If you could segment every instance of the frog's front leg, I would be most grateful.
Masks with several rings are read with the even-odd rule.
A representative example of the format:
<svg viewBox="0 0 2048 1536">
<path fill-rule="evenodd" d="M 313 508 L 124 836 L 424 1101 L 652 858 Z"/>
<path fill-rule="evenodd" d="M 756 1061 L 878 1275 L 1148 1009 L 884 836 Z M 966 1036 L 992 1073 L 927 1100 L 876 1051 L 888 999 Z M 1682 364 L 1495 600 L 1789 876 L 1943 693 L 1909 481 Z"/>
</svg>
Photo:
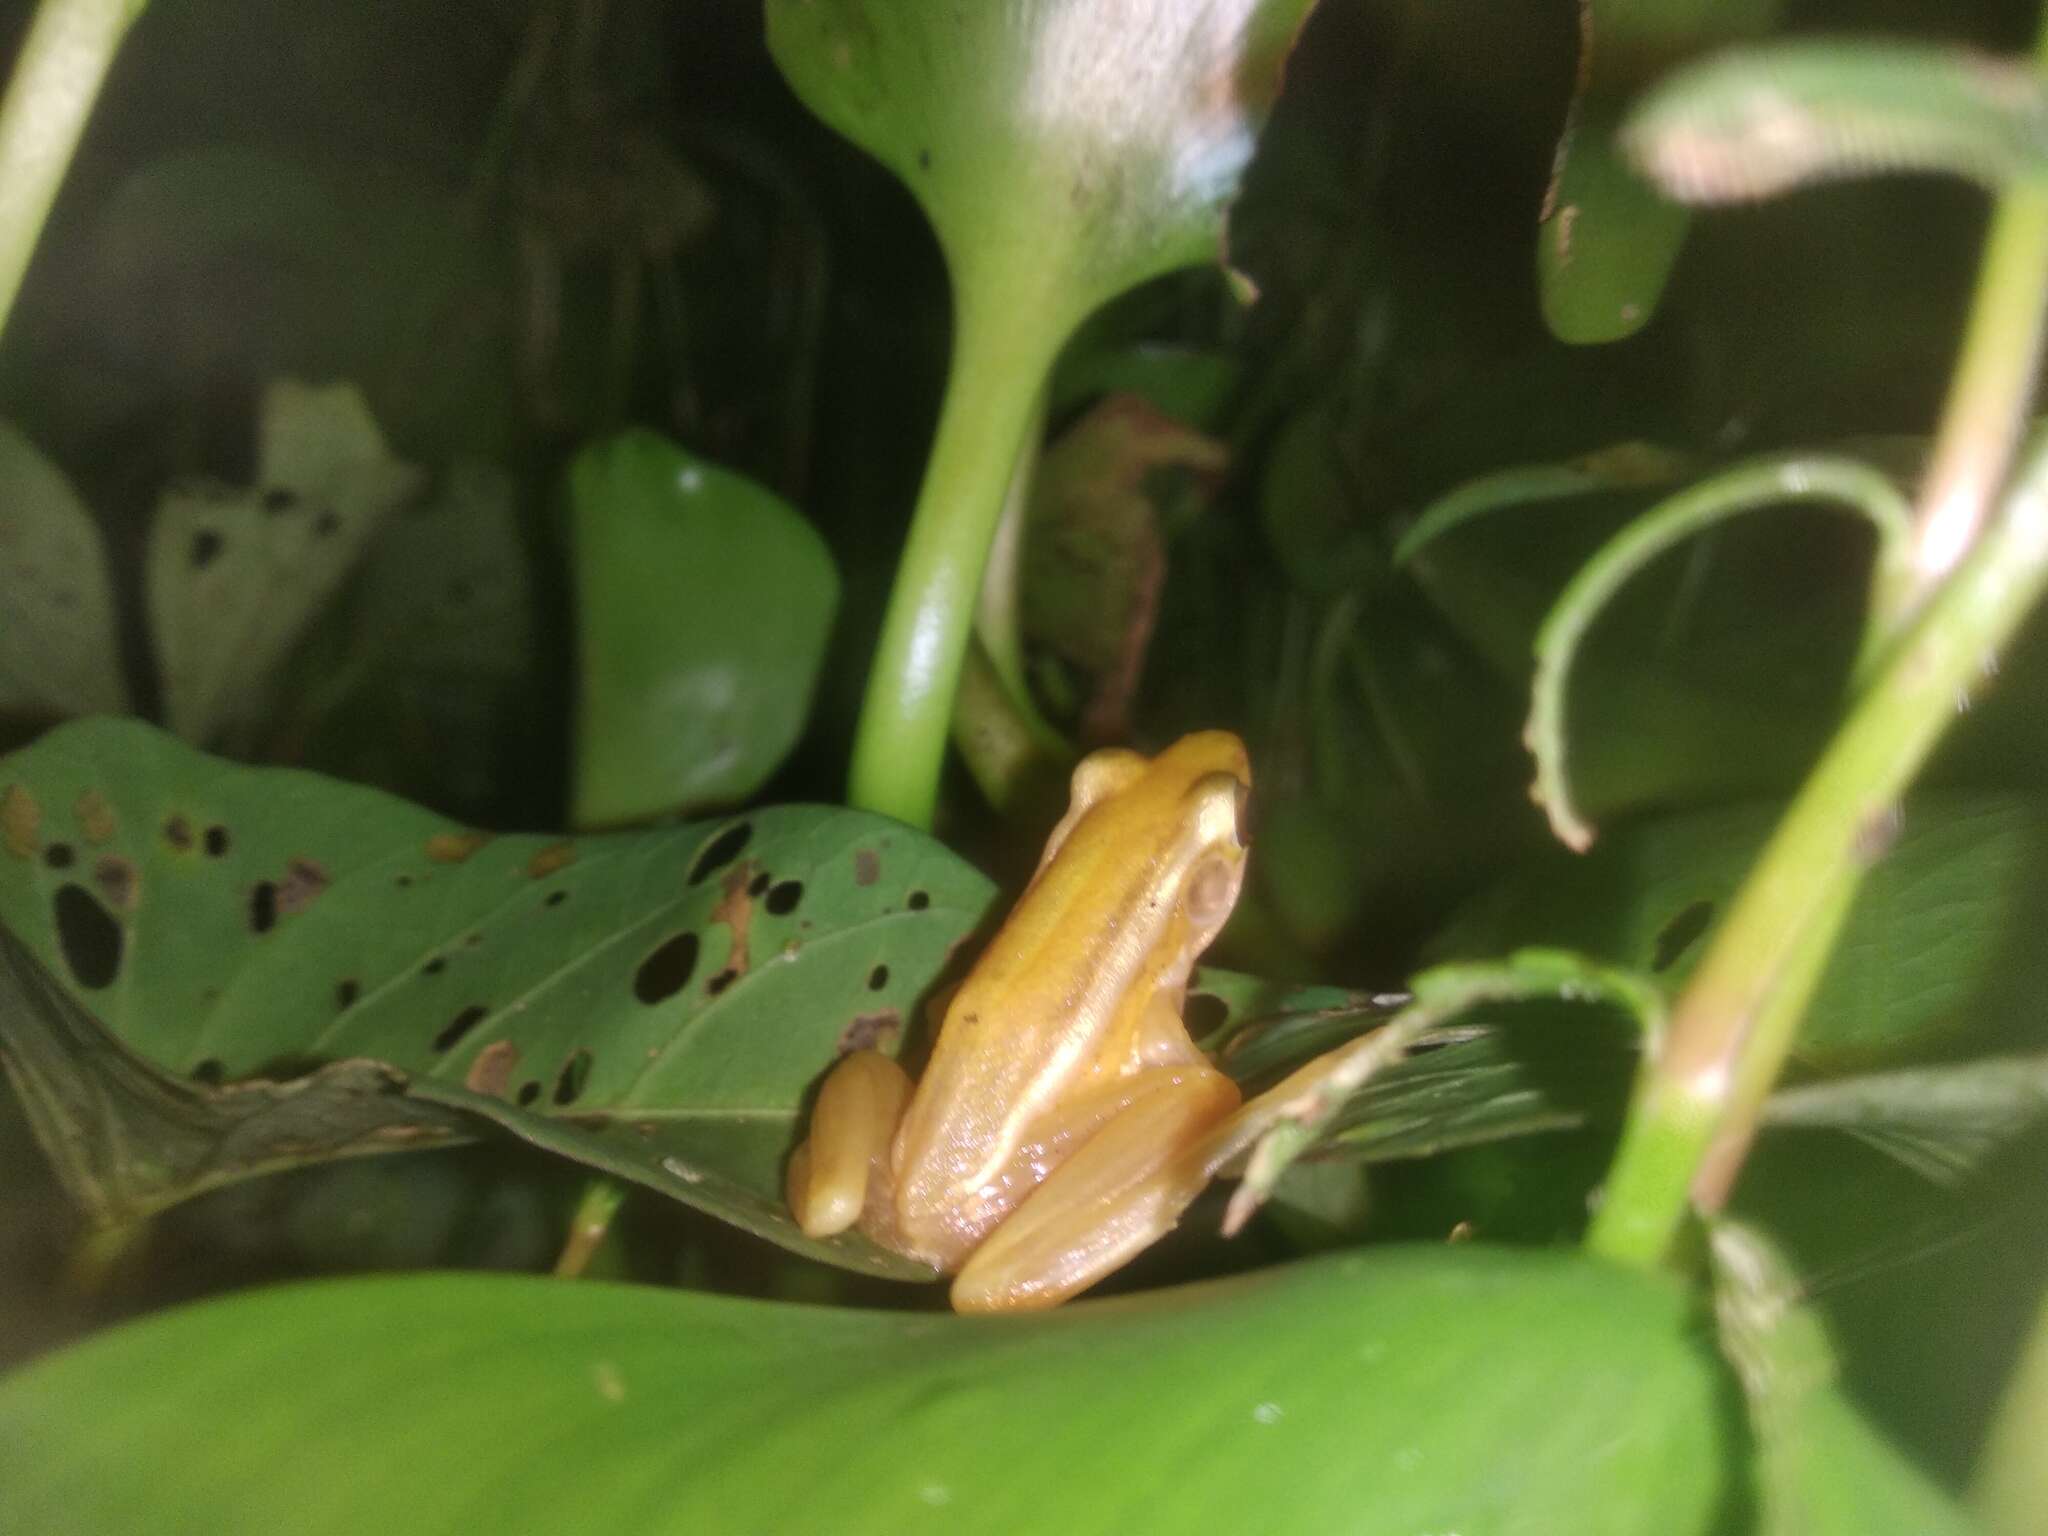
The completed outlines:
<svg viewBox="0 0 2048 1536">
<path fill-rule="evenodd" d="M 1119 1081 L 1122 1108 L 1095 1127 L 983 1241 L 961 1267 L 950 1292 L 953 1306 L 961 1312 L 1030 1310 L 1053 1307 L 1114 1270 L 1174 1227 L 1181 1213 L 1206 1184 L 1214 1171 L 1201 1151 L 1218 1125 L 1228 1121 L 1241 1101 L 1235 1083 L 1203 1062 L 1144 1070 Z M 1058 1134 L 1049 1127 L 1034 1127 L 1041 1145 L 1058 1143 Z"/>
<path fill-rule="evenodd" d="M 833 1067 L 820 1088 L 807 1139 L 793 1152 L 787 1169 L 787 1201 L 804 1234 L 815 1239 L 834 1237 L 854 1226 L 867 1208 L 886 1209 L 890 1203 L 889 1152 L 913 1088 L 909 1077 L 893 1059 L 872 1048 L 849 1053 Z"/>
</svg>

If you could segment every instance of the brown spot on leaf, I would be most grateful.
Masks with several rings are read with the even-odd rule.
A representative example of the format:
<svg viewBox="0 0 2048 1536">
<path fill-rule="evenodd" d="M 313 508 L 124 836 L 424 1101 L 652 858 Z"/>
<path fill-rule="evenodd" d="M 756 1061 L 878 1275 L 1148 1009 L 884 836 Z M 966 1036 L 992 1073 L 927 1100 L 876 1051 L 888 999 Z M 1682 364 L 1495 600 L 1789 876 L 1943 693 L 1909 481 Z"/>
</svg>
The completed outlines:
<svg viewBox="0 0 2048 1536">
<path fill-rule="evenodd" d="M 183 813 L 175 813 L 166 819 L 162 829 L 165 842 L 173 851 L 182 853 L 191 850 L 196 840 L 191 821 Z"/>
<path fill-rule="evenodd" d="M 89 789 L 80 794 L 74 805 L 74 816 L 87 841 L 96 846 L 105 844 L 113 838 L 118 828 L 118 819 L 111 805 L 99 790 Z"/>
<path fill-rule="evenodd" d="M 430 861 L 447 864 L 462 864 L 487 844 L 491 839 L 489 834 L 478 832 L 437 833 L 426 840 L 424 851 Z"/>
<path fill-rule="evenodd" d="M 473 1061 L 465 1077 L 465 1085 L 470 1091 L 489 1096 L 502 1097 L 520 1060 L 521 1052 L 511 1040 L 498 1040 L 485 1047 Z"/>
<path fill-rule="evenodd" d="M 527 874 L 534 879 L 544 878 L 557 872 L 573 863 L 577 855 L 576 846 L 571 842 L 564 841 L 549 845 L 536 853 L 527 864 Z"/>
<path fill-rule="evenodd" d="M 881 864 L 879 853 L 872 848 L 861 848 L 854 852 L 854 880 L 857 887 L 864 887 L 872 885 L 880 878 Z"/>
<path fill-rule="evenodd" d="M 291 915 L 303 911 L 322 894 L 330 883 L 330 877 L 323 865 L 307 857 L 295 857 L 288 862 L 284 879 L 278 886 L 277 906 L 280 914 Z"/>
<path fill-rule="evenodd" d="M 34 856 L 38 850 L 41 813 L 39 804 L 24 786 L 13 784 L 0 793 L 0 844 L 14 857 L 26 859 Z"/>
<path fill-rule="evenodd" d="M 123 912 L 133 912 L 138 902 L 140 887 L 139 872 L 131 860 L 117 855 L 104 855 L 95 864 L 94 877 L 101 894 L 110 907 Z"/>
<path fill-rule="evenodd" d="M 889 1050 L 896 1044 L 902 1033 L 901 1012 L 893 1008 L 857 1015 L 842 1032 L 838 1041 L 838 1051 L 841 1056 L 865 1049 Z"/>
<path fill-rule="evenodd" d="M 750 967 L 750 931 L 755 902 L 749 890 L 755 867 L 751 860 L 729 870 L 722 883 L 722 896 L 710 914 L 710 922 L 725 924 L 730 929 L 731 943 L 725 967 L 732 973 L 726 980 L 745 974 Z"/>
</svg>

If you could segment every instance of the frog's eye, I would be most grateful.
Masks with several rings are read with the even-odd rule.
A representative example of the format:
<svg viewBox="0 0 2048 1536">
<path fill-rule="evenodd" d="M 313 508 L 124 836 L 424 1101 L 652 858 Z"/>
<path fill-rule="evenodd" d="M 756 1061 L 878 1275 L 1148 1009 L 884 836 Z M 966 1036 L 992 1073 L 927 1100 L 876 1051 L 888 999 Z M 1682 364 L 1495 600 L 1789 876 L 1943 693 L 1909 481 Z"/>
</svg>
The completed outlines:
<svg viewBox="0 0 2048 1536">
<path fill-rule="evenodd" d="M 1235 901 L 1237 882 L 1235 865 L 1220 859 L 1209 859 L 1193 870 L 1186 887 L 1184 901 L 1189 920 L 1198 928 L 1207 928 L 1221 923 L 1228 915 Z"/>
</svg>

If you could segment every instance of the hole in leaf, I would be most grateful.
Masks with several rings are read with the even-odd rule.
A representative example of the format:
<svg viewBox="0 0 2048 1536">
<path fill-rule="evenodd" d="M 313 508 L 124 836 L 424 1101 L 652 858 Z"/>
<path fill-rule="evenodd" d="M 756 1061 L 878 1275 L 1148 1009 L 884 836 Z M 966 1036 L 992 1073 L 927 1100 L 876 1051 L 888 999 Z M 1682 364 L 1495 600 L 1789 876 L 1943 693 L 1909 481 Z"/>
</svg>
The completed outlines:
<svg viewBox="0 0 2048 1536">
<path fill-rule="evenodd" d="M 890 974 L 889 967 L 885 964 L 878 964 L 871 971 L 867 980 L 867 985 L 870 990 L 879 991 L 886 987 Z"/>
<path fill-rule="evenodd" d="M 394 883 L 399 889 L 410 889 L 415 883 L 415 878 L 413 874 L 407 872 L 396 875 Z"/>
<path fill-rule="evenodd" d="M 267 514 L 276 515 L 289 511 L 297 504 L 298 499 L 295 493 L 287 488 L 279 486 L 266 489 L 262 497 L 262 507 Z"/>
<path fill-rule="evenodd" d="M 324 892 L 330 882 L 330 877 L 324 866 L 317 861 L 304 857 L 295 857 L 287 863 L 285 877 L 279 888 L 279 909 L 287 915 L 303 911 Z"/>
<path fill-rule="evenodd" d="M 275 882 L 264 880 L 256 883 L 251 890 L 249 900 L 249 924 L 252 931 L 259 935 L 266 934 L 274 928 L 278 914 L 278 888 Z"/>
<path fill-rule="evenodd" d="M 1715 905 L 1711 900 L 1701 899 L 1690 904 L 1665 923 L 1655 938 L 1651 963 L 1652 971 L 1660 973 L 1667 970 L 1685 955 L 1706 931 L 1714 917 Z"/>
<path fill-rule="evenodd" d="M 445 956 L 435 955 L 428 960 L 421 968 L 421 975 L 430 977 L 440 975 L 446 968 L 447 962 Z"/>
<path fill-rule="evenodd" d="M 854 882 L 857 887 L 865 887 L 873 884 L 879 879 L 881 868 L 879 853 L 873 849 L 864 848 L 856 851 L 854 858 Z"/>
<path fill-rule="evenodd" d="M 551 907 L 559 906 L 567 900 L 569 895 L 568 891 L 559 889 L 550 893 L 545 899 L 544 905 Z"/>
<path fill-rule="evenodd" d="M 224 1079 L 224 1065 L 220 1059 L 209 1057 L 195 1064 L 189 1074 L 193 1081 L 209 1086 L 218 1086 Z"/>
<path fill-rule="evenodd" d="M 488 1007 L 478 1004 L 471 1004 L 458 1012 L 434 1037 L 431 1047 L 438 1053 L 444 1053 L 452 1049 L 489 1014 Z"/>
<path fill-rule="evenodd" d="M 566 1059 L 560 1068 L 552 1095 L 555 1105 L 563 1106 L 573 1103 L 582 1093 L 589 1077 L 593 1059 L 590 1050 L 580 1047 Z"/>
<path fill-rule="evenodd" d="M 224 825 L 216 824 L 207 828 L 204 834 L 204 848 L 208 857 L 217 858 L 224 857 L 229 850 L 231 841 L 229 831 Z"/>
<path fill-rule="evenodd" d="M 532 1105 L 539 1097 L 541 1090 L 541 1084 L 536 1080 L 529 1080 L 520 1087 L 516 1096 L 517 1104 L 523 1107 Z"/>
<path fill-rule="evenodd" d="M 1198 1038 L 1222 1027 L 1228 1020 L 1229 1008 L 1224 999 L 1213 994 L 1193 993 L 1187 997 L 1184 1008 L 1184 1021 L 1189 1034 Z"/>
<path fill-rule="evenodd" d="M 45 862 L 48 867 L 61 870 L 70 867 L 74 861 L 74 852 L 71 846 L 65 843 L 52 843 L 45 849 L 44 856 Z"/>
<path fill-rule="evenodd" d="M 742 821 L 724 830 L 711 840 L 698 855 L 687 878 L 687 884 L 697 886 L 734 860 L 747 844 L 751 836 L 751 823 Z"/>
<path fill-rule="evenodd" d="M 166 842 L 174 851 L 181 852 L 189 851 L 195 840 L 192 826 L 188 818 L 182 814 L 174 814 L 167 818 L 163 826 L 163 835 Z"/>
<path fill-rule="evenodd" d="M 709 978 L 706 989 L 708 995 L 715 997 L 724 991 L 738 976 L 738 971 L 730 966 Z"/>
<path fill-rule="evenodd" d="M 354 1005 L 360 994 L 360 983 L 354 978 L 344 978 L 335 987 L 335 998 L 338 1010 L 345 1011 Z"/>
<path fill-rule="evenodd" d="M 684 931 L 666 940 L 643 960 L 636 971 L 633 986 L 635 996 L 643 1004 L 651 1005 L 659 1003 L 681 991 L 689 983 L 699 956 L 699 938 L 694 932 Z"/>
<path fill-rule="evenodd" d="M 800 880 L 786 880 L 774 886 L 768 893 L 765 904 L 767 910 L 771 915 L 784 916 L 795 910 L 803 895 L 804 885 Z"/>
<path fill-rule="evenodd" d="M 758 898 L 764 894 L 773 882 L 773 878 L 770 872 L 763 870 L 747 885 L 748 896 Z"/>
<path fill-rule="evenodd" d="M 204 528 L 197 531 L 192 539 L 189 551 L 190 562 L 195 569 L 204 569 L 216 559 L 224 547 L 222 535 L 215 529 Z"/>
<path fill-rule="evenodd" d="M 125 938 L 117 922 L 84 887 L 69 882 L 58 889 L 53 900 L 55 926 L 65 963 L 80 986 L 92 991 L 106 987 L 120 970 Z"/>
<path fill-rule="evenodd" d="M 314 524 L 313 531 L 317 537 L 325 538 L 330 537 L 339 530 L 341 525 L 339 516 L 334 510 L 329 509 L 321 511 Z"/>
<path fill-rule="evenodd" d="M 911 891 L 908 895 L 906 902 L 907 908 L 912 911 L 918 911 L 925 910 L 930 905 L 930 897 L 928 893 L 920 889 Z"/>
</svg>

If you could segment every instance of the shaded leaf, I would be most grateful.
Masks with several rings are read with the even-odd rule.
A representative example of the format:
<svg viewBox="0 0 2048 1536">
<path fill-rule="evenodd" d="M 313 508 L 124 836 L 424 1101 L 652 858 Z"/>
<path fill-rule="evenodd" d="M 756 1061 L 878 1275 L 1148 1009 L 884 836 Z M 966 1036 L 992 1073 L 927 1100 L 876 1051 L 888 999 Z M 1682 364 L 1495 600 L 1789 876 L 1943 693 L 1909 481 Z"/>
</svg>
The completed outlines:
<svg viewBox="0 0 2048 1536">
<path fill-rule="evenodd" d="M 1653 314 L 1685 236 L 1689 215 L 1664 200 L 1632 171 L 1614 138 L 1625 108 L 1647 73 L 1678 56 L 1767 30 L 1776 19 L 1780 0 L 1586 0 L 1578 7 L 1580 55 L 1572 102 L 1559 142 L 1540 220 L 1537 267 L 1544 319 L 1558 339 L 1575 344 L 1620 341 L 1638 330 Z"/>
<path fill-rule="evenodd" d="M 569 471 L 582 689 L 578 707 L 575 816 L 581 826 L 614 824 L 744 799 L 760 787 L 801 735 L 836 610 L 839 580 L 830 553 L 809 523 L 775 495 L 642 429 L 583 450 Z"/>
<path fill-rule="evenodd" d="M 98 713 L 119 714 L 129 709 L 128 690 L 120 667 L 112 590 L 100 530 L 65 475 L 11 424 L 0 421 L 0 617 L 0 710 L 62 717 Z"/>
<path fill-rule="evenodd" d="M 900 1050 L 918 1021 L 917 1002 L 990 900 L 989 883 L 937 844 L 881 818 L 826 808 L 782 807 L 735 819 L 604 838 L 487 837 L 375 792 L 291 772 L 226 766 L 138 723 L 105 721 L 64 727 L 0 762 L 0 793 L 42 807 L 36 841 L 0 856 L 0 919 L 125 1049 L 160 1074 L 206 1080 L 289 1079 L 328 1063 L 366 1057 L 394 1067 L 421 1122 L 444 1127 L 451 1108 L 812 1253 L 781 1206 L 781 1170 L 808 1087 L 839 1051 L 859 1043 Z M 828 1249 L 840 1262 L 906 1276 L 923 1271 L 844 1242 Z"/>
<path fill-rule="evenodd" d="M 449 1275 L 272 1290 L 163 1316 L 92 1341 L 0 1384 L 0 1468 L 14 1518 L 45 1536 L 200 1526 L 213 1533 L 468 1530 L 486 1508 L 494 1530 L 656 1532 L 1144 1531 L 1458 1532 L 1702 1533 L 1714 1528 L 1739 1475 L 1723 1407 L 1724 1377 L 1677 1290 L 1574 1257 L 1462 1247 L 1308 1262 L 1252 1277 L 1018 1319 L 982 1320 L 820 1309 L 597 1284 Z"/>
<path fill-rule="evenodd" d="M 1780 1090 L 1765 1104 L 1765 1124 L 1787 1128 L 1825 1128 L 1845 1131 L 1932 1180 L 1949 1185 L 1981 1167 L 1996 1150 L 2048 1115 L 2048 1057 L 1994 1057 L 1957 1065 L 1932 1066 L 1861 1075 Z"/>
<path fill-rule="evenodd" d="M 2048 894 L 2038 879 L 2048 823 L 2039 804 L 2010 797 L 1930 794 L 1911 800 L 1897 826 L 1873 827 L 1873 838 L 1897 837 L 1866 877 L 1827 972 L 1801 1026 L 1799 1054 L 1812 1061 L 1892 1051 L 1970 1026 L 1996 1033 L 2030 1019 L 2048 978 L 2048 957 L 2036 940 Z M 1776 807 L 1749 804 L 1667 816 L 1611 829 L 1586 856 L 1552 852 L 1510 875 L 1461 911 L 1428 947 L 1434 958 L 1489 955 L 1526 944 L 1562 946 L 1652 973 L 1675 993 L 1705 950 L 1705 940 L 1776 822 Z"/>
<path fill-rule="evenodd" d="M 284 380 L 264 392 L 256 485 L 243 488 L 192 485 L 165 494 L 151 532 L 145 583 L 167 721 L 184 738 L 204 745 L 243 734 L 266 711 L 275 677 L 306 627 L 333 597 L 389 514 L 418 488 L 419 473 L 392 457 L 360 394 L 350 385 L 315 387 Z"/>
<path fill-rule="evenodd" d="M 67 1194 L 100 1226 L 115 1225 L 237 1179 L 320 1160 L 428 1145 L 463 1134 L 463 1120 L 403 1100 L 404 1077 L 380 1062 L 344 1060 L 294 1080 L 209 1087 L 167 1077 L 116 1042 L 13 933 L 0 926 L 0 1059 Z"/>
</svg>

